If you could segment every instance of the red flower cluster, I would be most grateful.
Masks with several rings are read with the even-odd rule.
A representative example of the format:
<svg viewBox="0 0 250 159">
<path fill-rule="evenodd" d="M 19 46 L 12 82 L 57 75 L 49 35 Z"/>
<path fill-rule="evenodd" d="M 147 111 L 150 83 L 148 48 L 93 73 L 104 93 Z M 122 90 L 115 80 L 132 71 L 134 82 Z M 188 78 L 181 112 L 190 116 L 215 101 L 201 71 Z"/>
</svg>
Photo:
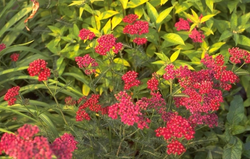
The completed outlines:
<svg viewBox="0 0 250 159">
<path fill-rule="evenodd" d="M 16 62 L 18 59 L 20 55 L 20 54 L 15 53 L 10 56 L 10 57 L 12 61 Z"/>
<path fill-rule="evenodd" d="M 108 34 L 104 35 L 97 39 L 98 44 L 95 48 L 95 50 L 98 54 L 102 55 L 106 55 L 108 51 L 109 52 L 112 49 L 115 54 L 116 52 L 116 54 L 121 50 L 123 45 L 119 42 L 120 43 L 116 43 L 116 39 L 113 34 Z"/>
<path fill-rule="evenodd" d="M 51 147 L 51 149 L 55 155 L 56 155 L 58 159 L 70 159 L 72 158 L 72 154 L 77 148 L 77 146 L 75 146 L 79 143 L 76 141 L 75 142 L 74 136 L 70 135 L 72 134 L 65 133 L 64 135 L 59 138 L 56 138 L 52 144 Z"/>
<path fill-rule="evenodd" d="M 206 37 L 204 36 L 202 31 L 198 31 L 196 28 L 192 30 L 191 34 L 189 34 L 189 37 L 194 41 L 192 42 L 198 43 L 202 43 L 202 40 Z"/>
<path fill-rule="evenodd" d="M 14 87 L 8 90 L 6 94 L 5 95 L 4 100 L 8 101 L 8 105 L 10 105 L 10 106 L 15 104 L 15 102 L 17 99 L 17 97 L 19 94 L 20 87 L 19 86 L 15 86 L 17 87 Z"/>
<path fill-rule="evenodd" d="M 168 147 L 167 152 L 169 154 L 176 154 L 180 155 L 186 151 L 185 147 L 182 145 L 182 143 L 177 140 L 174 140 L 174 139 L 168 144 L 167 149 Z"/>
<path fill-rule="evenodd" d="M 151 90 L 152 92 L 158 90 L 158 89 L 159 82 L 154 75 L 153 76 L 150 80 L 147 81 L 147 86 L 148 84 L 147 88 Z"/>
<path fill-rule="evenodd" d="M 2 43 L 1 45 L 0 43 L 0 51 L 1 51 L 6 48 L 6 45 Z"/>
<path fill-rule="evenodd" d="M 198 125 L 207 125 L 211 128 L 216 127 L 214 126 L 218 126 L 218 116 L 214 113 L 210 114 L 202 115 L 199 113 L 195 113 L 191 115 L 188 120 L 189 120 L 189 121 L 194 128 Z"/>
<path fill-rule="evenodd" d="M 231 62 L 235 64 L 241 63 L 241 60 L 244 60 L 245 63 L 250 63 L 250 53 L 245 50 L 241 49 L 240 49 L 238 47 L 229 49 L 228 50 L 231 56 L 230 59 Z"/>
<path fill-rule="evenodd" d="M 123 80 L 125 84 L 124 88 L 125 90 L 129 90 L 130 88 L 134 86 L 138 86 L 140 83 L 140 81 L 136 79 L 138 74 L 137 72 L 133 71 L 129 71 L 122 76 L 122 80 Z"/>
<path fill-rule="evenodd" d="M 11 134 L 5 133 L 2 137 L 0 143 L 0 152 L 3 151 L 8 155 L 11 157 L 19 159 L 28 159 L 32 158 L 41 159 L 48 158 L 46 159 L 51 159 L 53 153 L 51 149 L 48 141 L 47 138 L 43 137 L 34 137 L 39 131 L 38 127 L 36 126 L 27 125 L 25 124 L 24 126 L 18 129 L 18 133 L 14 135 L 15 134 Z"/>
<path fill-rule="evenodd" d="M 80 57 L 81 56 L 75 57 L 75 61 L 76 61 L 78 66 L 80 67 L 78 68 L 85 68 L 84 72 L 88 75 L 91 75 L 89 74 L 95 73 L 96 70 L 94 68 L 98 66 L 98 63 L 94 60 L 96 59 L 91 58 L 89 54 L 84 55 L 86 56 Z"/>
<path fill-rule="evenodd" d="M 180 18 L 179 20 L 180 21 L 175 23 L 175 27 L 177 28 L 177 31 L 184 30 L 185 31 L 189 31 L 190 29 L 190 25 L 188 21 L 183 19 L 184 18 Z"/>
<path fill-rule="evenodd" d="M 96 112 L 101 112 L 103 114 L 107 114 L 107 111 L 108 107 L 102 108 L 101 105 L 100 105 L 98 100 L 99 100 L 100 95 L 96 94 L 93 94 L 89 99 L 85 98 L 87 97 L 81 98 L 78 100 L 78 104 L 82 102 L 84 100 L 83 104 L 79 107 L 77 112 L 76 113 L 76 121 L 81 121 L 85 119 L 86 120 L 90 120 L 90 116 L 87 114 L 86 109 L 87 108 L 89 108 L 91 111 Z"/>
<path fill-rule="evenodd" d="M 132 98 L 124 91 L 122 91 L 115 95 L 116 99 L 120 102 L 114 104 L 109 107 L 108 116 L 112 118 L 113 119 L 117 119 L 118 115 L 121 117 L 121 121 L 125 124 L 132 126 L 135 123 L 137 123 L 138 128 L 142 129 L 146 127 L 147 129 L 148 127 L 148 123 L 150 123 L 150 119 L 146 118 L 142 112 L 141 111 L 146 109 L 147 105 L 148 104 L 142 101 L 138 103 L 134 104 L 132 101 Z"/>
<path fill-rule="evenodd" d="M 186 140 L 190 140 L 194 138 L 195 131 L 194 130 L 190 123 L 189 124 L 188 120 L 180 116 L 176 113 L 177 114 L 173 115 L 172 116 L 168 122 L 167 121 L 166 127 L 161 127 L 155 130 L 157 138 L 158 137 L 163 136 L 164 138 L 169 144 L 167 153 L 170 154 L 172 153 L 173 154 L 177 153 L 179 155 L 186 151 L 185 150 L 184 146 L 179 142 L 176 142 L 176 141 L 179 137 L 180 139 L 185 138 Z M 178 147 L 181 149 L 175 149 L 172 147 Z"/>
<path fill-rule="evenodd" d="M 71 159 L 72 157 L 72 153 L 77 147 L 76 148 L 77 143 L 72 135 L 66 133 L 60 138 L 55 139 L 51 146 L 46 138 L 41 136 L 37 136 L 35 137 L 39 131 L 38 127 L 26 124 L 24 126 L 18 129 L 16 134 L 11 134 L 5 133 L 2 137 L 0 143 L 0 155 L 3 150 L 8 156 L 18 159 L 29 159 L 33 158 L 40 159 L 51 159 L 53 154 L 59 159 Z"/>
<path fill-rule="evenodd" d="M 42 81 L 47 80 L 48 77 L 50 77 L 50 69 L 46 67 L 47 64 L 45 60 L 41 59 L 37 59 L 39 60 L 36 60 L 29 64 L 28 73 L 31 75 L 29 76 L 33 76 L 38 75 L 38 81 Z"/>
<path fill-rule="evenodd" d="M 70 106 L 74 106 L 76 103 L 76 99 L 75 101 L 72 97 L 68 96 L 70 97 L 66 97 L 65 100 L 65 104 Z"/>
<path fill-rule="evenodd" d="M 194 41 L 192 42 L 198 43 L 202 43 L 202 41 L 205 37 L 202 31 L 198 31 L 195 27 L 191 32 L 191 34 L 189 34 L 189 37 Z M 188 31 L 190 30 L 190 26 L 189 22 L 192 22 L 189 20 L 185 20 L 181 18 L 178 20 L 180 21 L 175 23 L 175 27 L 177 28 L 177 31 L 184 30 L 184 31 Z M 204 16 L 200 15 L 199 19 L 202 20 L 200 19 Z"/>
<path fill-rule="evenodd" d="M 130 14 L 126 16 L 123 19 L 124 22 L 129 23 L 129 24 L 124 27 L 123 32 L 125 34 L 135 35 L 140 36 L 140 35 L 148 33 L 149 29 L 149 27 L 148 22 L 144 21 L 138 20 L 138 16 L 135 14 Z M 137 37 L 133 39 L 133 42 L 139 45 L 142 45 L 146 43 L 147 41 L 148 40 L 144 37 Z"/>
<path fill-rule="evenodd" d="M 95 36 L 95 34 L 89 30 L 84 28 L 82 29 L 81 29 L 78 36 L 83 40 L 92 40 Z"/>
</svg>

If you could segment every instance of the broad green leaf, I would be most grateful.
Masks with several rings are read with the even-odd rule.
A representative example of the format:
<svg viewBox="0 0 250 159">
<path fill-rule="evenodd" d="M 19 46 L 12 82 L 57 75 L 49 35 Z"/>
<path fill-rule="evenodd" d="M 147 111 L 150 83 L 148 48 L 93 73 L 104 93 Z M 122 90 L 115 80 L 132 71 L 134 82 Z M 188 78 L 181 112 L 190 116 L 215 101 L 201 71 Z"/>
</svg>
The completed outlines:
<svg viewBox="0 0 250 159">
<path fill-rule="evenodd" d="M 225 146 L 224 149 L 222 159 L 241 159 L 242 149 L 242 144 L 241 140 L 237 137 L 233 137 L 236 138 L 236 142 L 235 142 L 231 144 L 230 143 Z"/>
<path fill-rule="evenodd" d="M 175 14 L 181 13 L 182 12 L 190 8 L 193 4 L 189 2 L 185 2 L 181 4 L 178 4 L 174 7 L 176 7 L 175 10 Z"/>
<path fill-rule="evenodd" d="M 230 122 L 228 123 L 232 125 L 236 125 L 238 124 L 243 120 L 244 116 L 244 109 L 243 100 L 240 95 L 235 95 L 233 99 L 230 104 L 229 111 L 227 115 L 227 121 Z"/>
<path fill-rule="evenodd" d="M 214 4 L 213 0 L 206 0 L 206 2 L 205 0 L 206 4 L 210 10 L 212 13 L 213 11 L 213 4 Z"/>
<path fill-rule="evenodd" d="M 138 18 L 141 18 L 144 13 L 144 8 L 141 4 L 141 6 L 135 8 L 134 10 L 134 14 L 138 15 Z"/>
<path fill-rule="evenodd" d="M 201 23 L 208 21 L 210 19 L 216 15 L 214 14 L 211 14 L 207 15 L 201 18 Z"/>
<path fill-rule="evenodd" d="M 199 22 L 199 16 L 197 20 L 193 15 L 192 15 L 185 12 L 184 13 L 187 19 L 191 20 L 192 22 L 197 23 Z M 192 24 L 195 25 L 197 24 Z M 191 29 L 190 28 L 190 30 L 191 30 Z"/>
<path fill-rule="evenodd" d="M 128 1 L 127 8 L 135 8 L 149 1 L 147 0 L 131 0 L 129 3 Z"/>
<path fill-rule="evenodd" d="M 84 84 L 83 83 L 82 89 L 82 93 L 84 96 L 88 96 L 90 92 L 90 87 L 88 85 Z"/>
<path fill-rule="evenodd" d="M 156 20 L 156 24 L 159 25 L 163 22 L 164 19 L 168 16 L 171 11 L 172 11 L 173 7 L 170 7 L 166 9 L 160 13 Z"/>
<path fill-rule="evenodd" d="M 196 12 L 192 9 L 191 10 L 192 14 L 195 19 L 198 20 L 199 20 L 199 17 Z"/>
<path fill-rule="evenodd" d="M 120 58 L 115 58 L 113 61 L 114 63 L 119 64 L 130 67 L 130 65 L 128 61 L 124 59 Z"/>
<path fill-rule="evenodd" d="M 170 61 L 168 57 L 163 53 L 154 53 L 162 60 L 168 62 Z"/>
<path fill-rule="evenodd" d="M 160 5 L 164 5 L 168 0 L 161 0 L 161 1 Z"/>
<path fill-rule="evenodd" d="M 147 48 L 146 51 L 147 56 L 152 57 L 153 56 L 155 51 L 156 51 L 156 48 L 154 44 L 152 43 L 150 43 Z"/>
<path fill-rule="evenodd" d="M 178 57 L 180 53 L 180 49 L 176 51 L 171 55 L 170 60 L 172 62 L 174 62 Z"/>
<path fill-rule="evenodd" d="M 102 12 L 100 16 L 100 20 L 106 19 L 111 17 L 117 14 L 119 14 L 119 12 L 111 10 L 106 11 Z"/>
<path fill-rule="evenodd" d="M 59 57 L 61 58 L 58 58 L 56 63 L 58 74 L 60 77 L 63 72 L 65 68 L 66 64 L 64 60 L 64 57 L 62 56 Z"/>
<path fill-rule="evenodd" d="M 119 23 L 120 25 L 120 21 L 121 22 L 123 18 L 123 14 L 119 14 L 115 15 L 112 19 L 112 31 Z"/>
<path fill-rule="evenodd" d="M 240 44 L 249 47 L 250 46 L 250 38 L 246 37 L 245 35 L 238 35 L 237 33 L 236 35 L 238 35 L 239 36 L 239 39 L 238 39 L 238 44 Z M 234 34 L 235 35 L 235 34 Z"/>
<path fill-rule="evenodd" d="M 246 128 L 244 126 L 240 125 L 234 125 L 232 128 L 232 135 L 236 135 L 241 134 L 246 131 Z"/>
<path fill-rule="evenodd" d="M 226 43 L 227 42 L 219 42 L 214 44 L 210 47 L 209 52 L 210 54 L 215 52 L 219 49 L 222 48 L 220 47 Z"/>
<path fill-rule="evenodd" d="M 227 30 L 225 30 L 221 35 L 219 41 L 226 39 L 232 36 L 233 34 L 231 31 Z"/>
<path fill-rule="evenodd" d="M 158 12 L 157 11 L 154 7 L 155 6 L 153 6 L 148 2 L 146 2 L 146 4 L 147 12 L 152 22 L 156 22 L 156 20 L 158 16 Z"/>
<path fill-rule="evenodd" d="M 80 6 L 84 5 L 86 0 L 82 0 L 80 1 L 74 1 L 70 4 L 67 6 L 76 6 L 74 5 Z"/>
<path fill-rule="evenodd" d="M 123 9 L 126 9 L 127 8 L 128 0 L 119 0 L 123 7 Z"/>
<path fill-rule="evenodd" d="M 73 33 L 75 36 L 75 38 L 80 38 L 78 37 L 79 33 L 79 29 L 77 25 L 75 23 L 73 26 Z"/>
<path fill-rule="evenodd" d="M 238 17 L 236 13 L 234 11 L 233 14 L 231 16 L 230 22 L 230 26 L 232 31 L 237 29 L 238 21 Z"/>
<path fill-rule="evenodd" d="M 61 35 L 61 29 L 55 26 L 48 26 L 48 27 L 51 31 L 57 35 Z"/>
<path fill-rule="evenodd" d="M 151 62 L 151 64 L 161 65 L 165 65 L 166 63 L 166 61 L 159 60 L 157 61 Z"/>
<path fill-rule="evenodd" d="M 111 20 L 110 18 L 102 29 L 102 32 L 105 34 L 109 34 L 111 31 Z"/>
<path fill-rule="evenodd" d="M 178 68 L 181 66 L 186 66 L 191 70 L 195 70 L 190 64 L 190 62 L 180 60 L 176 60 L 175 62 L 174 60 L 174 65 Z"/>
<path fill-rule="evenodd" d="M 168 33 L 162 36 L 165 41 L 166 39 L 166 41 L 177 45 L 178 44 L 186 45 L 185 44 L 183 40 L 178 34 L 172 33 Z"/>
</svg>

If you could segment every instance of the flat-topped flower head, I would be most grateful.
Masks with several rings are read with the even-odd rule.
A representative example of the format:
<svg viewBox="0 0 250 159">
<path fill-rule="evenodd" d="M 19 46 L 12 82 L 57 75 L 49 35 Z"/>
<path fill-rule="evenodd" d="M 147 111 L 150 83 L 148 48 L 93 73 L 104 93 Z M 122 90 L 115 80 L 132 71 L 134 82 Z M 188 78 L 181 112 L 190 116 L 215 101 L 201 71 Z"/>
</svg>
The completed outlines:
<svg viewBox="0 0 250 159">
<path fill-rule="evenodd" d="M 89 30 L 84 28 L 79 31 L 79 35 L 78 36 L 83 40 L 92 40 L 95 36 L 95 34 Z"/>
<path fill-rule="evenodd" d="M 33 76 L 38 75 L 38 81 L 43 81 L 48 79 L 49 76 L 50 78 L 50 69 L 46 67 L 47 64 L 45 60 L 41 59 L 37 59 L 39 60 L 36 60 L 30 63 L 29 65 L 28 72 L 31 75 L 29 76 Z"/>
<path fill-rule="evenodd" d="M 130 14 L 128 15 L 123 18 L 123 22 L 128 23 L 133 23 L 138 19 L 138 15 L 134 14 Z"/>
<path fill-rule="evenodd" d="M 20 55 L 20 54 L 15 53 L 10 56 L 11 60 L 12 61 L 16 62 L 18 59 Z"/>
<path fill-rule="evenodd" d="M 4 97 L 4 100 L 8 101 L 8 105 L 14 105 L 16 100 L 17 100 L 17 97 L 19 94 L 20 87 L 19 86 L 15 86 L 17 87 L 14 87 L 8 90 Z"/>
<path fill-rule="evenodd" d="M 205 38 L 205 37 L 202 31 L 198 31 L 195 27 L 195 30 L 194 28 L 189 36 L 193 41 L 193 42 L 198 43 L 202 43 L 204 38 Z"/>
<path fill-rule="evenodd" d="M 189 31 L 190 29 L 190 25 L 188 21 L 189 20 L 185 20 L 182 18 L 180 18 L 178 22 L 175 23 L 175 28 L 176 26 L 177 31 L 184 30 L 185 31 Z"/>
</svg>

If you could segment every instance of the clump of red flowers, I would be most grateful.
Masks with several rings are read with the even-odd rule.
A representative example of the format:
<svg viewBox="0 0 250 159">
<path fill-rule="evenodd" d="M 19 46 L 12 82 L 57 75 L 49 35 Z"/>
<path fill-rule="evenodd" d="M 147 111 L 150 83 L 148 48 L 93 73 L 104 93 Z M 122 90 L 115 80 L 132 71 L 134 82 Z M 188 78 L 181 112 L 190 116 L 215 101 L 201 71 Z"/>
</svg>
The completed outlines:
<svg viewBox="0 0 250 159">
<path fill-rule="evenodd" d="M 133 35 L 137 36 L 133 39 L 133 42 L 139 45 L 142 45 L 146 43 L 147 41 L 148 40 L 144 37 L 141 37 L 141 35 L 148 33 L 149 29 L 149 27 L 148 22 L 144 21 L 138 20 L 138 15 L 134 14 L 129 14 L 123 18 L 123 22 L 128 23 L 130 23 L 125 26 L 122 33 L 127 34 Z"/>
<path fill-rule="evenodd" d="M 29 65 L 28 72 L 31 75 L 29 76 L 33 76 L 38 75 L 38 81 L 42 81 L 47 80 L 48 77 L 50 77 L 50 69 L 46 67 L 47 64 L 45 60 L 41 59 L 37 59 L 39 60 L 36 60 L 30 63 Z"/>
<path fill-rule="evenodd" d="M 188 121 L 188 120 L 180 116 L 176 113 L 175 114 L 171 116 L 171 117 L 167 122 L 166 127 L 161 127 L 155 130 L 157 138 L 158 137 L 163 136 L 165 140 L 169 143 L 167 147 L 168 148 L 167 153 L 170 154 L 177 154 L 179 155 L 186 151 L 183 145 L 177 140 L 178 138 L 181 139 L 185 138 L 186 140 L 190 140 L 194 138 L 195 131 L 194 129 Z"/>
<path fill-rule="evenodd" d="M 108 116 L 111 117 L 113 119 L 117 119 L 119 114 L 122 123 L 132 126 L 135 123 L 137 123 L 138 128 L 142 129 L 144 128 L 148 128 L 148 123 L 150 123 L 150 119 L 146 118 L 142 111 L 146 109 L 148 105 L 147 103 L 143 101 L 138 101 L 135 105 L 132 101 L 132 97 L 128 95 L 125 91 L 122 91 L 115 95 L 115 96 L 118 101 L 119 102 L 114 104 L 110 106 L 109 105 Z"/>
<path fill-rule="evenodd" d="M 83 97 L 78 100 L 78 104 L 82 103 L 79 107 L 77 112 L 76 113 L 76 121 L 90 120 L 91 119 L 89 115 L 86 111 L 86 108 L 89 108 L 90 111 L 95 112 L 101 112 L 103 114 L 107 114 L 108 108 L 109 107 L 102 108 L 100 104 L 99 105 L 99 101 L 100 95 L 96 94 L 92 94 L 89 98 L 85 97 Z"/>
<path fill-rule="evenodd" d="M 1 51 L 6 48 L 6 45 L 2 43 L 1 45 L 0 43 L 0 51 Z"/>
<path fill-rule="evenodd" d="M 17 159 L 28 159 L 32 158 L 41 159 L 51 159 L 53 154 L 59 159 L 71 159 L 72 157 L 72 153 L 77 147 L 76 148 L 77 143 L 72 135 L 66 133 L 62 136 L 59 138 L 55 139 L 55 141 L 50 145 L 48 139 L 42 136 L 36 136 L 39 132 L 39 127 L 26 124 L 25 125 L 17 130 L 17 133 L 13 134 L 4 133 L 0 141 L 0 155 L 3 150 L 5 154 Z"/>
<path fill-rule="evenodd" d="M 129 90 L 130 88 L 134 86 L 138 86 L 140 83 L 140 81 L 136 79 L 138 74 L 137 72 L 133 71 L 129 71 L 122 76 L 122 80 L 123 80 L 125 84 L 124 88 L 125 90 Z"/>
<path fill-rule="evenodd" d="M 96 70 L 95 69 L 96 66 L 97 68 L 98 64 L 95 60 L 96 59 L 90 58 L 92 57 L 88 54 L 87 54 L 82 57 L 81 56 L 75 57 L 75 61 L 76 61 L 78 66 L 80 67 L 78 68 L 84 68 L 84 72 L 88 75 L 95 73 Z"/>
<path fill-rule="evenodd" d="M 17 87 L 14 87 L 8 90 L 4 97 L 4 100 L 8 101 L 8 105 L 10 105 L 10 106 L 15 104 L 15 103 L 17 99 L 17 97 L 19 94 L 20 87 L 19 86 L 15 86 Z"/>
<path fill-rule="evenodd" d="M 147 88 L 151 90 L 153 92 L 157 90 L 158 90 L 158 88 L 159 82 L 157 78 L 157 74 L 155 73 L 153 74 L 151 79 L 147 81 Z"/>
<path fill-rule="evenodd" d="M 184 30 L 185 31 L 189 31 L 190 30 L 190 26 L 189 21 L 185 20 L 182 18 L 180 18 L 178 22 L 175 23 L 175 27 L 177 28 L 177 31 Z"/>
<path fill-rule="evenodd" d="M 193 42 L 197 43 L 201 43 L 204 41 L 202 41 L 205 37 L 202 31 L 198 31 L 196 28 L 192 30 L 191 33 L 190 35 L 189 33 L 189 37 L 193 40 Z"/>
<path fill-rule="evenodd" d="M 95 48 L 95 50 L 98 54 L 102 55 L 106 55 L 108 51 L 109 52 L 112 49 L 115 54 L 116 54 L 121 50 L 123 45 L 119 42 L 120 43 L 116 43 L 116 39 L 113 34 L 107 34 L 105 35 L 104 35 L 97 39 L 98 44 Z"/>
<path fill-rule="evenodd" d="M 51 149 L 55 155 L 56 155 L 58 159 L 70 159 L 72 158 L 72 154 L 77 148 L 77 146 L 75 146 L 79 143 L 76 141 L 75 142 L 74 136 L 70 135 L 72 134 L 65 133 L 65 134 L 60 137 L 61 138 L 56 138 L 52 144 L 51 147 Z"/>
<path fill-rule="evenodd" d="M 240 49 L 237 47 L 229 49 L 228 50 L 230 54 L 231 55 L 230 60 L 233 64 L 237 64 L 241 63 L 241 59 L 242 60 L 247 64 L 248 63 L 250 63 L 250 53 L 245 50 L 241 49 Z"/>
<path fill-rule="evenodd" d="M 20 55 L 20 54 L 15 53 L 10 56 L 10 57 L 12 61 L 16 62 L 18 59 Z"/>
<path fill-rule="evenodd" d="M 89 30 L 84 28 L 79 31 L 79 35 L 78 36 L 83 40 L 92 40 L 95 36 L 95 34 Z"/>
</svg>

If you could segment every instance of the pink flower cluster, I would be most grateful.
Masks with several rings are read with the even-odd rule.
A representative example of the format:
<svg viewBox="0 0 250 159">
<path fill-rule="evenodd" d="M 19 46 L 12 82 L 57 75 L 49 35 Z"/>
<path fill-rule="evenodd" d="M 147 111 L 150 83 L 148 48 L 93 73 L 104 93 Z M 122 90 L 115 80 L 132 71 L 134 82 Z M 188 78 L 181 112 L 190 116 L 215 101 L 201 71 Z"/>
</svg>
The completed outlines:
<svg viewBox="0 0 250 159">
<path fill-rule="evenodd" d="M 78 66 L 80 67 L 78 68 L 84 68 L 84 70 L 85 74 L 89 75 L 95 73 L 96 70 L 95 69 L 96 66 L 97 68 L 98 64 L 95 60 L 96 59 L 91 58 L 89 54 L 87 54 L 82 57 L 81 56 L 75 57 L 75 61 L 76 61 Z"/>
<path fill-rule="evenodd" d="M 78 109 L 78 111 L 76 113 L 76 121 L 90 120 L 91 119 L 87 112 L 86 113 L 86 108 L 89 108 L 90 111 L 95 112 L 101 112 L 103 114 L 107 114 L 108 112 L 108 107 L 102 108 L 101 105 L 100 105 L 98 100 L 99 100 L 100 95 L 96 94 L 92 94 L 91 97 L 90 96 L 88 100 L 87 97 L 83 97 L 78 100 L 78 104 L 81 104 Z"/>
<path fill-rule="evenodd" d="M 153 74 L 151 79 L 147 81 L 147 88 L 151 90 L 151 92 L 157 91 L 158 89 L 159 82 L 157 78 L 157 74 L 155 73 Z"/>
<path fill-rule="evenodd" d="M 236 48 L 232 48 L 228 50 L 230 54 L 231 55 L 230 60 L 232 63 L 237 64 L 241 63 L 241 59 L 242 60 L 246 63 L 250 63 L 250 53 L 245 50 L 241 49 L 240 50 L 237 46 Z"/>
<path fill-rule="evenodd" d="M 79 35 L 78 36 L 83 40 L 92 40 L 95 36 L 95 34 L 89 30 L 84 28 L 79 31 Z"/>
<path fill-rule="evenodd" d="M 16 62 L 18 59 L 20 55 L 20 54 L 15 53 L 10 56 L 10 57 L 12 61 Z"/>
<path fill-rule="evenodd" d="M 205 37 L 202 31 L 197 30 L 197 28 L 194 28 L 189 35 L 189 37 L 194 41 L 192 42 L 198 43 L 202 43 L 202 42 Z M 184 31 L 188 31 L 190 30 L 190 26 L 189 22 L 192 22 L 189 20 L 185 20 L 182 18 L 180 18 L 178 22 L 175 23 L 175 27 L 177 28 L 177 31 L 184 30 Z M 200 17 L 201 20 L 202 16 L 202 14 Z"/>
<path fill-rule="evenodd" d="M 148 105 L 146 102 L 142 101 L 139 100 L 135 105 L 132 101 L 131 95 L 130 97 L 125 91 L 122 91 L 115 95 L 115 96 L 119 103 L 116 103 L 110 106 L 109 105 L 108 116 L 111 117 L 113 119 L 117 119 L 119 114 L 120 118 L 121 116 L 121 121 L 125 124 L 132 126 L 135 123 L 137 123 L 138 128 L 142 129 L 144 128 L 148 128 L 148 123 L 150 123 L 150 119 L 146 118 L 142 111 L 146 109 Z"/>
<path fill-rule="evenodd" d="M 10 106 L 15 104 L 15 103 L 17 99 L 17 97 L 19 94 L 20 87 L 19 86 L 15 86 L 17 87 L 14 87 L 8 90 L 4 97 L 4 100 L 8 101 L 8 105 L 10 105 Z"/>
<path fill-rule="evenodd" d="M 144 21 L 138 20 L 138 16 L 135 14 L 129 14 L 123 18 L 123 22 L 128 23 L 124 28 L 123 31 L 124 34 L 127 34 L 140 36 L 144 34 L 148 33 L 149 29 L 149 27 L 148 22 Z M 133 39 L 133 42 L 139 45 L 142 45 L 146 43 L 147 41 L 148 40 L 144 37 L 137 37 Z"/>
<path fill-rule="evenodd" d="M 122 80 L 123 80 L 125 84 L 124 88 L 125 90 L 129 90 L 130 88 L 134 86 L 138 86 L 140 83 L 140 81 L 136 79 L 138 74 L 137 72 L 133 71 L 129 71 L 122 76 Z"/>
<path fill-rule="evenodd" d="M 226 70 L 226 66 L 224 64 L 223 56 L 219 55 L 214 59 L 207 55 L 201 61 L 207 68 L 196 72 L 192 72 L 185 66 L 175 70 L 172 65 L 166 67 L 166 73 L 162 76 L 167 80 L 177 78 L 180 85 L 183 89 L 182 93 L 188 95 L 188 97 L 178 97 L 174 98 L 177 107 L 182 106 L 186 107 L 192 114 L 197 112 L 202 113 L 209 113 L 210 111 L 214 111 L 218 110 L 220 105 L 223 101 L 222 91 L 219 88 L 226 90 L 230 90 L 231 84 L 237 82 L 238 78 L 232 71 Z"/>
<path fill-rule="evenodd" d="M 180 139 L 185 138 L 186 140 L 190 140 L 194 138 L 194 136 L 195 132 L 193 127 L 191 125 L 188 120 L 180 116 L 179 116 L 176 112 L 174 116 L 173 114 L 167 123 L 166 122 L 166 127 L 161 127 L 155 130 L 157 138 L 158 137 L 163 136 L 164 138 L 169 144 L 167 147 L 168 149 L 167 153 L 170 154 L 175 154 L 177 153 L 179 155 L 186 151 L 184 147 L 178 140 L 178 138 Z M 178 147 L 179 149 L 174 148 L 172 147 Z"/>
<path fill-rule="evenodd" d="M 36 60 L 30 63 L 29 65 L 28 72 L 31 75 L 29 76 L 33 76 L 38 75 L 38 81 L 42 81 L 47 80 L 48 77 L 50 77 L 50 69 L 46 67 L 47 64 L 45 60 L 41 59 L 37 59 L 39 60 Z"/>
<path fill-rule="evenodd" d="M 51 159 L 53 154 L 57 156 L 58 159 L 68 159 L 72 158 L 72 153 L 77 147 L 76 148 L 77 143 L 72 135 L 68 134 L 64 134 L 61 138 L 58 138 L 50 145 L 47 139 L 47 138 L 40 136 L 36 136 L 39 131 L 38 127 L 26 124 L 24 126 L 18 129 L 16 134 L 12 134 L 4 133 L 0 141 L 0 153 L 4 150 L 5 154 L 17 159 L 28 159 L 32 158 L 41 159 Z"/>
<path fill-rule="evenodd" d="M 72 134 L 65 133 L 64 135 L 59 138 L 56 138 L 52 144 L 51 147 L 51 149 L 55 155 L 56 155 L 58 159 L 70 159 L 72 158 L 72 154 L 77 148 L 77 146 L 75 146 L 79 143 L 76 141 L 75 142 L 74 136 L 70 135 Z"/>
<path fill-rule="evenodd" d="M 207 125 L 211 128 L 216 127 L 214 126 L 218 126 L 218 117 L 215 113 L 202 115 L 199 113 L 195 113 L 191 115 L 188 120 L 189 120 L 189 121 L 194 128 L 198 125 Z"/>
<path fill-rule="evenodd" d="M 0 43 L 0 51 L 1 51 L 6 48 L 6 45 L 2 43 L 1 45 Z"/>
<path fill-rule="evenodd" d="M 95 48 L 95 50 L 98 54 L 102 55 L 106 55 L 108 51 L 109 52 L 112 49 L 115 54 L 116 54 L 121 50 L 123 45 L 119 42 L 120 43 L 116 43 L 116 39 L 113 34 L 107 34 L 105 35 L 104 35 L 97 39 L 98 44 Z"/>
</svg>

